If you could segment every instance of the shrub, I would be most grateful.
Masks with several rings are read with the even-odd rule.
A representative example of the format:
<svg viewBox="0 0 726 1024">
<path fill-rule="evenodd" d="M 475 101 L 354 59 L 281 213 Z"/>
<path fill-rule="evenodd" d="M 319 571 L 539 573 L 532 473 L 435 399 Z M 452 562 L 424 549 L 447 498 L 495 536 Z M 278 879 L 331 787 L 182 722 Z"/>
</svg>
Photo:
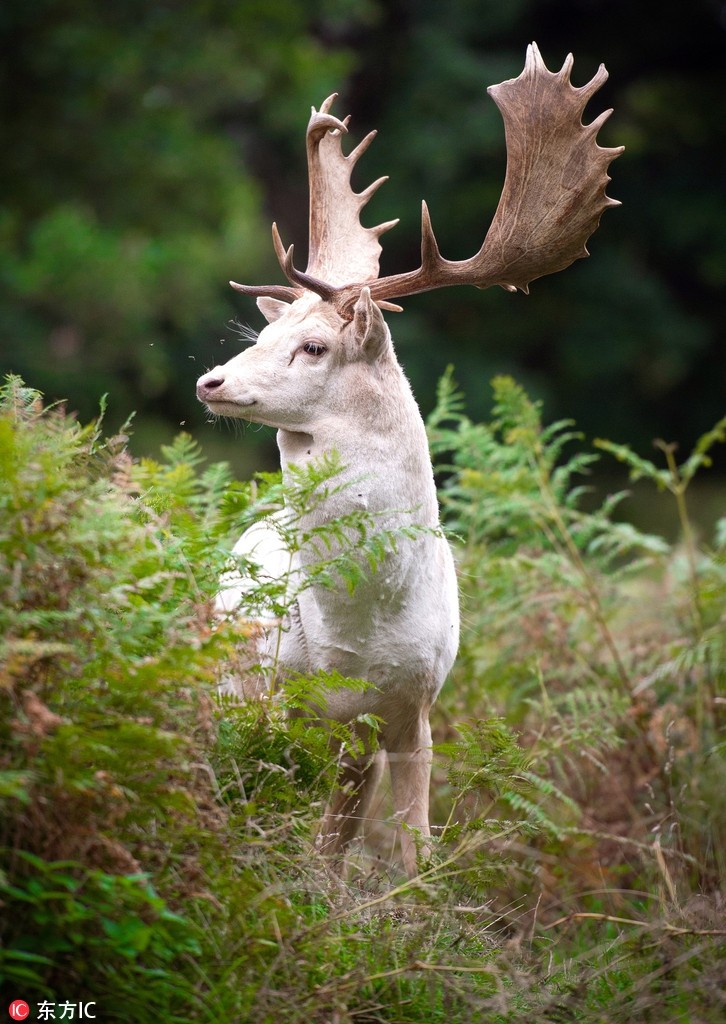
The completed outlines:
<svg viewBox="0 0 726 1024">
<path fill-rule="evenodd" d="M 382 845 L 365 850 L 352 885 L 330 878 L 313 852 L 316 823 L 335 782 L 337 753 L 356 737 L 300 716 L 318 687 L 362 684 L 324 675 L 292 680 L 272 698 L 239 703 L 216 697 L 217 680 L 236 665 L 251 665 L 248 625 L 213 621 L 211 603 L 220 573 L 234 567 L 229 546 L 246 522 L 279 506 L 284 493 L 277 475 L 236 484 L 224 465 L 205 466 L 195 443 L 182 434 L 158 461 L 128 459 L 124 431 L 104 439 L 100 422 L 84 427 L 11 377 L 0 402 L 0 987 L 12 998 L 95 999 L 105 1019 L 127 1021 L 445 1022 L 540 1020 L 720 1020 L 723 988 L 723 763 L 726 522 L 718 524 L 713 545 L 699 545 L 688 523 L 688 486 L 726 426 L 719 423 L 680 467 L 667 446 L 663 470 L 620 445 L 598 445 L 676 498 L 684 536 L 674 545 L 617 520 L 618 494 L 588 512 L 581 482 L 597 455 L 568 452 L 580 438 L 568 423 L 543 426 L 540 410 L 512 380 L 497 379 L 492 423 L 471 423 L 448 375 L 429 425 L 446 519 L 457 549 L 464 612 L 461 657 L 435 713 L 434 846 L 421 851 L 419 878 L 401 883 Z M 416 534 L 391 535 L 365 516 L 341 519 L 313 537 L 321 561 L 294 586 L 356 586 L 392 546 Z M 297 475 L 284 497 L 294 513 L 338 485 L 339 463 L 333 458 Z M 244 559 L 238 567 L 257 581 L 247 600 L 284 612 L 291 581 L 266 583 Z M 294 544 L 294 520 L 279 527 Z"/>
</svg>

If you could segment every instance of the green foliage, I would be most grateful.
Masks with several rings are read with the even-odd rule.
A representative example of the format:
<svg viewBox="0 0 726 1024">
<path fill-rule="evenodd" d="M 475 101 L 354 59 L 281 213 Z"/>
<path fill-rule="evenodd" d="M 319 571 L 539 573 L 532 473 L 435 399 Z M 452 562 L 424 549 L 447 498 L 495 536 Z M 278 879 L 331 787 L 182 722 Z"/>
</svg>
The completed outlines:
<svg viewBox="0 0 726 1024">
<path fill-rule="evenodd" d="M 331 12 L 329 2 L 214 0 L 179 11 L 174 4 L 126 2 L 110 13 L 76 0 L 41 0 L 32 18 L 25 4 L 9 0 L 0 27 L 8 58 L 1 69 L 3 92 L 10 98 L 1 115 L 4 135 L 14 141 L 0 175 L 0 274 L 4 282 L 0 330 L 6 345 L 13 336 L 25 337 L 23 348 L 2 351 L 3 367 L 39 381 L 46 391 L 68 395 L 89 416 L 96 394 L 112 390 L 114 410 L 140 404 L 146 416 L 176 404 L 175 380 L 188 392 L 190 359 L 200 337 L 208 337 L 235 314 L 226 281 L 272 271 L 268 223 L 261 213 L 261 187 L 254 175 L 255 145 L 240 148 L 239 135 L 250 135 L 250 117 L 263 117 L 267 135 L 286 141 L 291 122 L 298 128 L 301 95 L 306 103 L 330 93 L 351 69 L 351 55 L 341 46 L 325 45 L 314 29 L 321 18 L 352 27 L 371 18 L 368 0 L 351 0 L 345 11 Z"/>
<path fill-rule="evenodd" d="M 329 510 L 335 507 L 335 498 L 356 483 L 348 474 L 337 453 L 325 455 L 302 468 L 291 465 L 287 467 L 287 479 L 283 485 L 280 474 L 261 474 L 260 478 L 265 484 L 263 492 L 249 507 L 243 522 L 252 523 L 263 515 L 286 510 L 284 515 L 275 515 L 267 521 L 278 536 L 281 547 L 290 553 L 290 570 L 277 581 L 265 583 L 259 576 L 258 569 L 247 562 L 239 566 L 256 580 L 256 601 L 269 601 L 277 614 L 281 614 L 302 590 L 315 586 L 331 589 L 344 585 L 349 594 L 377 571 L 384 558 L 394 552 L 399 541 L 413 541 L 428 529 L 415 524 L 415 511 L 408 512 L 412 523 L 388 527 L 386 513 L 376 514 L 363 509 L 331 515 Z M 327 508 L 324 524 L 316 523 L 316 513 L 324 504 Z M 302 573 L 292 567 L 293 560 L 300 560 L 305 567 Z"/>
<path fill-rule="evenodd" d="M 187 840 L 185 831 L 199 824 L 193 750 L 197 749 L 208 685 L 214 678 L 214 640 L 201 629 L 201 607 L 213 591 L 214 574 L 189 570 L 209 547 L 185 505 L 213 493 L 206 480 L 177 493 L 176 518 L 171 500 L 162 518 L 134 494 L 124 436 L 101 440 L 99 423 L 82 429 L 59 409 L 44 410 L 37 394 L 10 378 L 2 391 L 0 427 L 0 577 L 2 640 L 0 651 L 0 742 L 3 783 L 0 833 L 4 945 L 11 947 L 1 972 L 39 995 L 64 994 L 68 983 L 89 984 L 109 1002 L 131 1000 L 139 1021 L 150 1019 L 133 993 L 147 988 L 172 1018 L 192 993 L 191 984 L 178 976 L 179 959 L 199 948 L 193 928 L 169 909 L 175 887 L 160 866 L 165 845 L 153 837 L 166 833 L 169 853 L 177 858 Z M 167 495 L 173 488 L 173 463 L 166 474 Z"/>
<path fill-rule="evenodd" d="M 720 422 L 679 467 L 665 445 L 666 471 L 621 445 L 598 444 L 647 476 L 684 517 L 683 537 L 673 546 L 617 520 L 618 495 L 589 510 L 580 481 L 593 462 L 570 423 L 543 424 L 540 406 L 509 378 L 495 380 L 493 420 L 473 423 L 448 374 L 430 424 L 444 510 L 455 537 L 464 609 L 461 656 L 434 714 L 434 839 L 420 845 L 420 877 L 401 883 L 380 835 L 360 857 L 360 872 L 348 886 L 329 876 L 315 848 L 316 826 L 336 783 L 338 757 L 375 733 L 377 721 L 365 718 L 348 729 L 310 717 L 324 690 L 368 685 L 331 674 L 289 679 L 275 695 L 240 703 L 212 695 L 219 678 L 254 659 L 245 622 L 213 622 L 210 605 L 222 571 L 256 569 L 228 553 L 239 531 L 260 515 L 288 507 L 280 537 L 311 557 L 296 586 L 362 586 L 394 546 L 416 540 L 414 527 L 392 533 L 384 520 L 342 516 L 327 529 L 293 526 L 347 484 L 344 468 L 332 457 L 282 483 L 276 474 L 237 484 L 224 464 L 206 465 L 194 441 L 182 434 L 156 460 L 128 458 L 125 431 L 104 439 L 99 421 L 84 427 L 12 377 L 0 400 L 0 988 L 33 1000 L 93 997 L 109 1020 L 316 1022 L 376 1020 L 390 1022 L 629 1021 L 635 1006 L 643 1019 L 719 1021 L 724 935 L 722 897 L 726 822 L 721 795 L 726 747 L 723 740 L 726 530 L 722 522 L 711 545 L 698 543 L 689 525 L 690 482 L 724 432 Z M 286 608 L 290 589 L 259 579 L 244 601 Z"/>
<path fill-rule="evenodd" d="M 289 840 L 297 844 L 310 826 L 309 808 L 316 805 L 321 812 L 325 802 L 335 788 L 338 757 L 344 752 L 362 756 L 364 750 L 362 740 L 350 728 L 334 722 L 323 723 L 311 713 L 310 708 L 321 705 L 324 693 L 341 688 L 362 689 L 371 685 L 364 681 L 344 678 L 336 673 L 321 672 L 312 677 L 299 676 L 289 679 L 275 701 L 225 702 L 223 719 L 219 724 L 216 746 L 211 761 L 220 795 L 233 794 L 230 806 L 233 814 L 238 814 L 257 831 L 266 818 L 278 823 L 283 814 L 291 814 Z M 366 727 L 366 738 L 375 733 L 377 722 L 369 716 L 362 716 L 356 724 Z M 300 799 L 304 793 L 306 813 L 300 814 Z"/>
<path fill-rule="evenodd" d="M 157 999 L 156 1012 L 163 1010 L 170 1020 L 179 1020 L 176 1010 L 191 1002 L 193 988 L 183 976 L 175 977 L 172 969 L 181 956 L 200 954 L 200 945 L 192 924 L 173 912 L 155 890 L 146 874 L 110 874 L 98 869 L 80 870 L 77 861 L 48 861 L 22 850 L 17 851 L 16 885 L 0 877 L 0 895 L 7 913 L 21 921 L 11 948 L 2 955 L 2 973 L 6 984 L 30 996 L 62 998 L 71 990 L 88 991 L 89 980 L 93 978 L 94 992 L 102 993 L 111 1019 L 151 1019 L 146 1008 L 149 998 Z M 123 993 L 126 1005 L 116 1013 L 109 1000 Z"/>
<path fill-rule="evenodd" d="M 517 905 L 526 889 L 537 899 L 524 975 L 510 974 L 515 1020 L 528 1013 L 539 1019 L 630 1020 L 634 1005 L 662 1020 L 686 1019 L 696 1004 L 703 1020 L 716 1020 L 719 1012 L 708 987 L 722 983 L 723 904 L 716 892 L 723 880 L 726 828 L 717 776 L 723 774 L 726 618 L 723 526 L 717 526 L 713 545 L 697 544 L 688 508 L 688 489 L 697 470 L 707 467 L 714 445 L 724 440 L 723 420 L 705 434 L 679 467 L 672 446 L 662 444 L 663 469 L 623 445 L 596 443 L 674 499 L 683 533 L 673 546 L 616 519 L 621 495 L 610 496 L 596 509 L 581 483 L 597 456 L 570 450 L 580 438 L 567 422 L 543 426 L 540 408 L 508 377 L 494 380 L 494 418 L 487 424 L 471 423 L 449 373 L 440 383 L 438 404 L 429 421 L 431 443 L 442 476 L 441 503 L 457 545 L 463 610 L 461 654 L 437 712 L 447 731 L 476 711 L 476 725 L 457 726 L 461 738 L 440 748 L 452 762 L 439 786 L 448 816 L 436 854 L 440 860 L 447 841 L 457 844 L 457 864 L 469 893 L 495 888 Z M 681 956 L 667 998 L 653 988 L 676 942 Z M 550 966 L 544 975 L 538 957 L 547 954 Z"/>
<path fill-rule="evenodd" d="M 667 552 L 663 539 L 645 534 L 611 518 L 621 495 L 609 496 L 598 510 L 588 512 L 579 507 L 584 491 L 576 479 L 587 473 L 596 456 L 585 452 L 566 456 L 565 447 L 579 438 L 568 421 L 542 427 L 539 408 L 509 377 L 494 380 L 494 418 L 490 424 L 473 424 L 463 412 L 449 373 L 440 384 L 439 402 L 430 419 L 430 440 L 435 457 L 443 458 L 442 469 L 447 475 L 440 497 L 452 530 L 461 538 L 462 588 L 468 634 L 463 649 L 476 674 L 476 685 L 510 693 L 516 702 L 556 677 L 557 686 L 578 684 L 585 666 L 608 689 L 630 687 L 630 667 L 611 629 L 613 616 L 622 614 L 628 579 Z"/>
</svg>

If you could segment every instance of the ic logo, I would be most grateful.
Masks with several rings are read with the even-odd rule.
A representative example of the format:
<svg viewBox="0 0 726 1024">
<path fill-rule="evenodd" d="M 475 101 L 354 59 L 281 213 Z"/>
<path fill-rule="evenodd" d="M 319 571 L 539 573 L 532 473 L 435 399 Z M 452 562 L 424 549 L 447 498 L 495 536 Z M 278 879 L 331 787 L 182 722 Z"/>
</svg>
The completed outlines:
<svg viewBox="0 0 726 1024">
<path fill-rule="evenodd" d="M 9 1007 L 9 1015 L 12 1020 L 22 1021 L 28 1018 L 30 1011 L 29 1004 L 23 1000 L 14 1000 Z"/>
</svg>

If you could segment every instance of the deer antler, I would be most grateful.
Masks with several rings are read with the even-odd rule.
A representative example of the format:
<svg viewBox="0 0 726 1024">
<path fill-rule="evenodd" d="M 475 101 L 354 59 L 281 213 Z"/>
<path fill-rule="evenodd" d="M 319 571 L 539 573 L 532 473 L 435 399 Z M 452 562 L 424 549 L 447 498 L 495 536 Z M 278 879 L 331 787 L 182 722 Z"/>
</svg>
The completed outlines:
<svg viewBox="0 0 726 1024">
<path fill-rule="evenodd" d="M 363 281 L 377 278 L 381 248 L 379 239 L 382 234 L 397 224 L 398 220 L 389 221 L 372 228 L 363 227 L 359 220 L 362 210 L 381 185 L 388 180 L 387 176 L 378 178 L 359 194 L 352 190 L 350 179 L 356 163 L 369 147 L 376 135 L 375 131 L 370 132 L 347 157 L 341 148 L 342 134 L 347 133 L 348 117 L 342 122 L 328 113 L 337 93 L 324 100 L 319 113 L 313 109 L 307 130 L 307 149 L 310 197 L 310 238 L 307 274 L 333 285 L 342 285 L 354 278 Z"/>
<path fill-rule="evenodd" d="M 315 180 L 325 183 L 313 216 L 313 173 L 311 169 L 311 260 L 305 275 L 294 269 L 292 247 L 285 252 L 274 228 L 276 249 L 285 273 L 296 289 L 315 291 L 347 317 L 363 286 L 369 286 L 372 299 L 384 308 L 397 308 L 387 300 L 451 285 L 468 284 L 482 289 L 497 284 L 510 291 L 527 291 L 531 280 L 563 269 L 587 254 L 586 241 L 597 227 L 604 209 L 621 204 L 606 195 L 609 163 L 623 152 L 623 147 L 605 149 L 597 145 L 596 134 L 613 111 L 605 111 L 587 126 L 580 120 L 587 102 L 609 77 L 602 64 L 589 84 L 576 89 L 569 80 L 574 58 L 569 54 L 558 73 L 548 71 L 534 42 L 528 47 L 524 70 L 519 77 L 488 88 L 504 119 L 508 158 L 505 182 L 498 208 L 480 251 L 468 260 L 448 261 L 440 255 L 425 201 L 422 205 L 421 267 L 414 271 L 377 279 L 380 234 L 396 221 L 369 230 L 361 227 L 357 214 L 383 178 L 357 197 L 349 188 L 350 169 L 345 177 L 340 160 L 354 162 L 372 140 L 373 132 L 346 159 L 340 150 L 339 133 L 347 128 L 327 113 L 333 97 L 329 98 L 308 125 L 308 155 L 317 150 L 334 154 L 321 170 L 315 169 Z M 353 277 L 351 259 L 357 244 L 363 248 L 362 237 L 367 245 L 364 263 L 369 276 Z M 345 196 L 339 212 L 329 208 L 336 194 Z M 342 284 L 342 270 L 354 283 Z M 341 260 L 333 249 L 340 244 Z M 330 122 L 335 122 L 334 133 L 329 133 Z"/>
<path fill-rule="evenodd" d="M 234 287 L 248 294 L 263 294 L 285 299 L 300 297 L 307 289 L 330 301 L 342 285 L 352 280 L 376 280 L 379 270 L 380 236 L 398 223 L 396 219 L 367 229 L 360 222 L 361 212 L 372 196 L 388 178 L 382 176 L 360 193 L 353 192 L 350 179 L 355 165 L 374 139 L 377 132 L 371 131 L 348 156 L 343 154 L 341 143 L 343 135 L 347 133 L 348 116 L 342 121 L 328 113 L 338 94 L 332 94 L 323 102 L 319 112 L 313 106 L 306 134 L 310 200 L 309 213 L 309 252 L 308 265 L 304 274 L 296 270 L 293 261 L 293 246 L 286 251 L 276 227 L 273 223 L 273 243 L 281 266 L 293 288 L 278 286 L 260 288 L 232 283 Z"/>
<path fill-rule="evenodd" d="M 528 47 L 525 68 L 519 77 L 488 89 L 504 118 L 508 157 L 505 184 L 496 214 L 480 251 L 470 259 L 452 262 L 441 257 L 425 202 L 422 207 L 421 265 L 418 270 L 377 280 L 370 285 L 373 301 L 407 295 L 456 284 L 470 284 L 482 289 L 497 284 L 510 291 L 527 291 L 532 279 L 567 268 L 576 259 L 588 255 L 585 243 L 597 227 L 604 209 L 621 204 L 605 195 L 608 164 L 624 150 L 599 148 L 594 136 L 613 111 L 607 110 L 586 127 L 580 121 L 586 103 L 609 77 L 603 64 L 589 84 L 577 89 L 569 83 L 573 57 L 569 54 L 560 72 L 552 74 L 546 67 L 534 42 Z M 361 288 L 356 284 L 337 292 L 334 300 L 339 308 L 347 308 L 356 300 Z"/>
</svg>

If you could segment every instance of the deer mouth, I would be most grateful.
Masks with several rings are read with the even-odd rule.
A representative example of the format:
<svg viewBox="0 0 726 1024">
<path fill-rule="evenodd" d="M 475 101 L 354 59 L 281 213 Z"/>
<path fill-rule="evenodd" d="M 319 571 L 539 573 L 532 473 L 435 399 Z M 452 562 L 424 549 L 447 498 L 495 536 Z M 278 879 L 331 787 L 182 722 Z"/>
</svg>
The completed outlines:
<svg viewBox="0 0 726 1024">
<path fill-rule="evenodd" d="M 204 399 L 203 402 L 212 414 L 216 416 L 224 416 L 240 418 L 246 418 L 244 410 L 250 409 L 258 403 L 254 399 L 247 401 L 234 401 L 227 399 Z"/>
</svg>

